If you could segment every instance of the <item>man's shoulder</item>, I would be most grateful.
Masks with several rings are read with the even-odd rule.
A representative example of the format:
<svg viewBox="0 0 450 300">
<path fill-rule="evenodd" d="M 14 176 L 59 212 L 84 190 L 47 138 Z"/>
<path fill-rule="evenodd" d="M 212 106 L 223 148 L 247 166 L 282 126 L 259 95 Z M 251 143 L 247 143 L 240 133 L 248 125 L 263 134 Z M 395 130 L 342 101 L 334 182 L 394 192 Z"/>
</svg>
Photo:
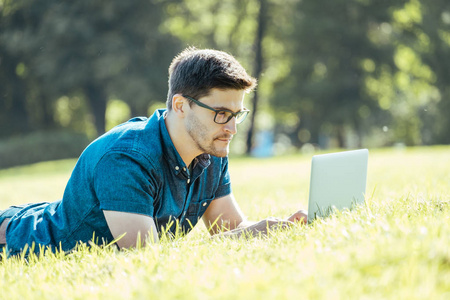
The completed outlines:
<svg viewBox="0 0 450 300">
<path fill-rule="evenodd" d="M 159 145 L 161 137 L 160 130 L 161 132 L 161 116 L 155 113 L 150 117 L 135 117 L 122 124 L 118 125 L 99 138 L 100 139 L 105 141 L 109 144 L 109 148 L 132 148 L 137 149 L 151 145 Z"/>
<path fill-rule="evenodd" d="M 135 117 L 131 119 L 126 122 L 116 126 L 106 133 L 98 139 L 112 140 L 115 142 L 110 146 L 113 147 L 122 146 L 123 143 L 126 146 L 138 146 L 135 144 L 141 142 L 145 137 L 150 136 L 153 141 L 155 137 L 159 137 L 160 123 L 158 119 L 153 116 L 149 118 L 145 117 Z"/>
<path fill-rule="evenodd" d="M 161 144 L 160 124 L 158 116 L 154 114 L 150 118 L 144 117 L 135 117 L 122 124 L 118 125 L 91 143 L 85 150 L 82 155 L 86 159 L 94 163 L 104 157 L 116 153 L 122 153 L 138 157 L 142 157 L 150 161 L 157 159 L 163 152 Z"/>
</svg>

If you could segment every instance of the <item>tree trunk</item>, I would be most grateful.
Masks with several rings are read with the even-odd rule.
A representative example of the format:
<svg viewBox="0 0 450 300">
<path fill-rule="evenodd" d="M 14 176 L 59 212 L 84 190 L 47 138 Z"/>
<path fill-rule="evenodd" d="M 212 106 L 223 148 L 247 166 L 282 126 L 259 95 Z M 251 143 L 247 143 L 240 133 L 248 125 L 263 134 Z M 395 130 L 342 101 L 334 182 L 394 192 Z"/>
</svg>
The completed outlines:
<svg viewBox="0 0 450 300">
<path fill-rule="evenodd" d="M 94 125 L 96 129 L 98 135 L 105 133 L 106 122 L 105 117 L 106 110 L 107 98 L 106 94 L 103 88 L 92 84 L 85 85 L 85 90 L 88 102 L 90 105 L 94 118 Z"/>
<path fill-rule="evenodd" d="M 338 148 L 342 149 L 346 147 L 345 138 L 345 131 L 343 125 L 337 125 L 336 128 L 336 135 L 338 144 Z"/>
<path fill-rule="evenodd" d="M 258 26 L 256 38 L 255 43 L 255 48 L 254 75 L 258 81 L 259 81 L 263 66 L 262 43 L 265 31 L 267 19 L 266 16 L 267 4 L 267 0 L 259 0 L 260 6 L 258 18 Z M 246 149 L 246 155 L 251 153 L 254 131 L 255 123 L 255 119 L 257 114 L 258 108 L 258 92 L 259 91 L 255 90 L 252 100 L 252 108 L 251 121 L 249 130 L 247 134 Z"/>
<path fill-rule="evenodd" d="M 8 120 L 4 124 L 5 128 L 2 128 L 0 135 L 12 135 L 25 133 L 30 131 L 31 129 L 29 122 L 29 118 L 26 105 L 26 85 L 23 79 L 16 74 L 16 68 L 18 60 L 12 57 L 6 57 L 2 62 L 2 66 L 6 71 L 8 80 L 5 84 L 6 88 L 2 92 L 5 94 L 1 96 L 0 100 L 4 101 L 7 113 L 4 120 Z"/>
</svg>

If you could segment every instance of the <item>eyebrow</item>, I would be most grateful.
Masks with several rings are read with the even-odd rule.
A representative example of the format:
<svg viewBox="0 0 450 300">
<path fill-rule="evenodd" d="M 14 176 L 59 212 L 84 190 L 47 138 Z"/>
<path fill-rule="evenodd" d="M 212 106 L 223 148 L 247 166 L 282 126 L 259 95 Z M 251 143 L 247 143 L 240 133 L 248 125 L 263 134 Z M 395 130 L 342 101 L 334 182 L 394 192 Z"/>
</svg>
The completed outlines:
<svg viewBox="0 0 450 300">
<path fill-rule="evenodd" d="M 248 109 L 244 107 L 236 112 L 226 107 L 220 106 L 210 106 L 192 97 L 183 94 L 182 96 L 188 99 L 189 100 L 193 101 L 194 103 L 196 102 L 200 103 L 205 106 L 207 106 L 204 108 L 210 108 L 217 111 L 228 111 L 234 114 L 238 113 L 242 111 L 247 110 L 248 112 Z"/>
<path fill-rule="evenodd" d="M 224 110 L 229 111 L 235 113 L 240 112 L 246 109 L 248 108 L 243 107 L 243 108 L 235 112 L 232 110 L 226 107 L 220 106 L 221 107 L 210 106 L 213 108 L 217 110 Z"/>
</svg>

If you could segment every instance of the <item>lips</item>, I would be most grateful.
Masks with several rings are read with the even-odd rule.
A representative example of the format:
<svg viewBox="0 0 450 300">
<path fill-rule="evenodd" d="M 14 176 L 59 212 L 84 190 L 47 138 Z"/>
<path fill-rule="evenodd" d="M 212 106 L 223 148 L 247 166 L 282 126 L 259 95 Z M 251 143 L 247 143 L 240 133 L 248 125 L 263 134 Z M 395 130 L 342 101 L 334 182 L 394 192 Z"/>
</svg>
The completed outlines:
<svg viewBox="0 0 450 300">
<path fill-rule="evenodd" d="M 215 139 L 223 142 L 229 142 L 227 143 L 231 142 L 231 141 L 233 137 L 234 136 L 232 136 L 226 135 L 228 136 L 224 136 L 218 137 Z"/>
<path fill-rule="evenodd" d="M 222 142 L 227 142 L 227 143 L 232 141 L 230 140 L 232 139 L 216 139 Z"/>
</svg>

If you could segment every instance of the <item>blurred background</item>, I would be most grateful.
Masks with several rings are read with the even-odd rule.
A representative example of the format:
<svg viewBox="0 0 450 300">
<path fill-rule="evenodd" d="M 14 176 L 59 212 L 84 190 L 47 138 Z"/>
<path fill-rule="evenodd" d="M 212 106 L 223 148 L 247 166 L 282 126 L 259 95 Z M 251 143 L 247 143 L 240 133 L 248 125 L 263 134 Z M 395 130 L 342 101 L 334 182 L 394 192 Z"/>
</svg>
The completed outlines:
<svg viewBox="0 0 450 300">
<path fill-rule="evenodd" d="M 450 1 L 446 0 L 203 0 L 86 0 L 68 1 L 46 0 L 0 0 L 0 168 L 46 160 L 77 157 L 88 143 L 112 127 L 134 116 L 147 116 L 165 105 L 167 90 L 168 67 L 173 57 L 189 46 L 224 50 L 234 55 L 259 82 L 258 90 L 246 96 L 245 104 L 253 113 L 239 128 L 239 133 L 232 144 L 232 153 L 267 156 L 299 151 L 312 151 L 316 149 L 429 145 L 450 143 Z"/>
</svg>

